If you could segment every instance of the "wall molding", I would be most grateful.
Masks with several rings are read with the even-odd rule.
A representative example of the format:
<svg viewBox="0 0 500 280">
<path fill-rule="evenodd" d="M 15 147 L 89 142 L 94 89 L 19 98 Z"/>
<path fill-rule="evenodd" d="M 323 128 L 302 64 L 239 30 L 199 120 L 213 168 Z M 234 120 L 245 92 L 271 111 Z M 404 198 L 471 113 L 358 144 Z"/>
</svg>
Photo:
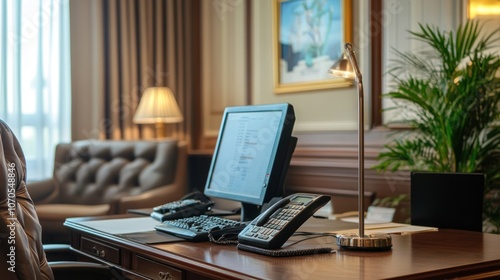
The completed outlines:
<svg viewBox="0 0 500 280">
<path fill-rule="evenodd" d="M 288 172 L 285 187 L 286 193 L 307 192 L 331 195 L 334 206 L 334 212 L 339 213 L 357 210 L 358 158 L 357 131 L 338 131 L 334 132 L 297 132 L 293 134 L 298 137 L 298 143 L 292 158 Z M 383 145 L 391 136 L 393 132 L 383 128 L 375 128 L 366 132 L 365 137 L 365 208 L 367 208 L 373 199 L 410 193 L 410 179 L 409 172 L 377 172 L 371 168 L 377 163 L 377 156 L 383 149 Z M 191 151 L 190 158 L 196 167 L 191 169 L 190 176 L 195 182 L 193 187 L 203 187 L 205 178 L 213 151 L 212 149 Z M 208 146 L 215 147 L 216 137 L 206 138 Z M 204 161 L 204 165 L 197 165 L 200 160 Z"/>
<path fill-rule="evenodd" d="M 286 189 L 288 193 L 299 192 L 309 192 L 327 194 L 331 195 L 335 212 L 355 211 L 357 207 L 358 161 L 357 131 L 340 132 L 298 134 L 299 142 L 291 161 L 286 182 Z M 410 179 L 409 172 L 399 172 L 395 173 L 375 171 L 371 168 L 377 163 L 377 156 L 382 151 L 385 140 L 389 138 L 391 132 L 387 130 L 376 129 L 366 132 L 365 141 L 365 201 L 375 198 L 379 198 L 401 194 L 409 194 Z M 365 202 L 365 209 L 369 206 L 369 202 Z"/>
</svg>

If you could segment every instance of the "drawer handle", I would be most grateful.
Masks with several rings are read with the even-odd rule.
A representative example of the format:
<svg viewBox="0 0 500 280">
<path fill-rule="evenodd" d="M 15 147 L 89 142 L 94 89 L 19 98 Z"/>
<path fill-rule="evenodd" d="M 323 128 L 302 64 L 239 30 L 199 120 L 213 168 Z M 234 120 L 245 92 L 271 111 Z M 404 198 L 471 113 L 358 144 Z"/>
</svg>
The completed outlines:
<svg viewBox="0 0 500 280">
<path fill-rule="evenodd" d="M 99 251 L 94 245 L 92 249 L 93 254 L 99 257 L 105 257 L 105 251 L 104 249 Z"/>
<path fill-rule="evenodd" d="M 162 280 L 171 280 L 173 279 L 172 275 L 168 272 L 164 273 L 166 272 L 161 272 L 160 270 L 159 275 L 159 279 Z"/>
</svg>

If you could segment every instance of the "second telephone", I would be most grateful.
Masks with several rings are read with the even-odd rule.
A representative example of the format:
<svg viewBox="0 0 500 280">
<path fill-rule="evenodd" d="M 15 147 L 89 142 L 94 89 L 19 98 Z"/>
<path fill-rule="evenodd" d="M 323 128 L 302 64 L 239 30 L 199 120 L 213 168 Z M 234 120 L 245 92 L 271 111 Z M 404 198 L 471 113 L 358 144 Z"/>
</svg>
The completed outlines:
<svg viewBox="0 0 500 280">
<path fill-rule="evenodd" d="M 238 238 L 239 243 L 266 249 L 279 249 L 301 225 L 330 200 L 329 196 L 304 193 L 297 193 L 284 198 L 273 205 L 261 214 L 239 233 Z"/>
<path fill-rule="evenodd" d="M 168 220 L 183 218 L 200 215 L 205 213 L 210 210 L 215 203 L 198 191 L 189 194 L 184 197 L 180 200 L 167 203 L 153 208 L 153 211 L 150 216 L 162 222 Z"/>
</svg>

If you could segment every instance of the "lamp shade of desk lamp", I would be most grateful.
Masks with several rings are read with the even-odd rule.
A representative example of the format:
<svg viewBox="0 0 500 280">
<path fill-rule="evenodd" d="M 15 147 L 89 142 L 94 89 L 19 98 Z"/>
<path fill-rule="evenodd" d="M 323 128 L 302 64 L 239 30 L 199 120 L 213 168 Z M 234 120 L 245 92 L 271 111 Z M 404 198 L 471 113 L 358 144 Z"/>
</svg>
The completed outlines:
<svg viewBox="0 0 500 280">
<path fill-rule="evenodd" d="M 337 243 L 342 249 L 361 250 L 386 250 L 392 248 L 392 239 L 390 235 L 386 234 L 375 234 L 365 235 L 364 230 L 364 93 L 362 81 L 362 76 L 351 43 L 345 43 L 345 52 L 340 60 L 335 63 L 328 71 L 331 75 L 357 81 L 358 101 L 358 205 L 359 231 L 359 235 L 351 234 L 341 235 L 337 236 Z"/>
<path fill-rule="evenodd" d="M 179 107 L 171 90 L 167 87 L 150 87 L 145 90 L 138 107 L 133 118 L 133 123 L 144 124 L 155 124 L 156 137 L 160 138 L 164 137 L 164 123 L 178 123 L 183 121 L 183 117 Z"/>
</svg>

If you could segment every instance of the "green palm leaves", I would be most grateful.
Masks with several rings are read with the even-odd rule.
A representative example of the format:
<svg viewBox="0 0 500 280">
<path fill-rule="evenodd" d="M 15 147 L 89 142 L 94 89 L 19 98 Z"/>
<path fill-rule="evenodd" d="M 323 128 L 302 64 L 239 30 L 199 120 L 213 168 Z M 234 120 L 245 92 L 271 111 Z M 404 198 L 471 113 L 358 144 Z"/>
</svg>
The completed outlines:
<svg viewBox="0 0 500 280">
<path fill-rule="evenodd" d="M 399 109 L 403 108 L 403 123 L 411 128 L 400 135 L 385 146 L 385 150 L 379 156 L 379 162 L 375 169 L 395 171 L 403 169 L 415 171 L 420 170 L 443 172 L 480 172 L 486 174 L 486 192 L 500 188 L 500 71 L 500 57 L 491 50 L 499 46 L 500 36 L 500 28 L 484 36 L 479 24 L 474 21 L 469 21 L 458 27 L 456 31 L 442 31 L 435 27 L 419 24 L 420 32 L 410 32 L 413 38 L 423 42 L 425 46 L 421 51 L 412 53 L 396 51 L 397 57 L 389 71 L 395 85 L 394 90 L 384 95 L 385 98 L 391 98 Z"/>
</svg>

